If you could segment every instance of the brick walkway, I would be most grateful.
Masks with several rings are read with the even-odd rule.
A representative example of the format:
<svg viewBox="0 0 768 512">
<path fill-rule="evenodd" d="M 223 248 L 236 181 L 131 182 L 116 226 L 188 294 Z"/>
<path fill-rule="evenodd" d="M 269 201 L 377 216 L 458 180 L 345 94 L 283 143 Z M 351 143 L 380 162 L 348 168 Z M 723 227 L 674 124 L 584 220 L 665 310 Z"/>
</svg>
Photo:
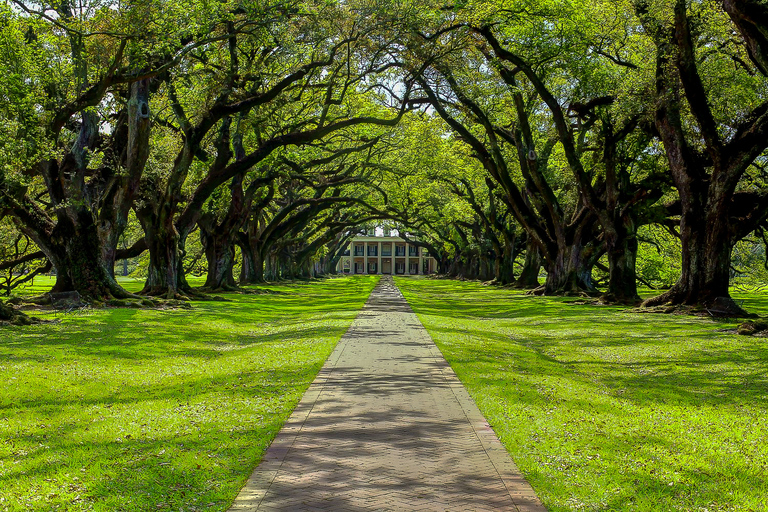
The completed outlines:
<svg viewBox="0 0 768 512">
<path fill-rule="evenodd" d="M 346 333 L 240 493 L 230 511 L 421 511 L 546 511 L 446 362 L 388 275 L 372 293 L 366 305 Z"/>
</svg>

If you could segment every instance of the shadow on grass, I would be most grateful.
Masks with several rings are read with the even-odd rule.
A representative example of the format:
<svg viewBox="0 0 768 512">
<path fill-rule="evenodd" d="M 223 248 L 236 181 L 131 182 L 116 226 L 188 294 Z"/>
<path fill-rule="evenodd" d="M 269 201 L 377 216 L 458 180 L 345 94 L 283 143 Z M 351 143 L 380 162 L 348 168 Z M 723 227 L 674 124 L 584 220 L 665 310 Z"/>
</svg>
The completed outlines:
<svg viewBox="0 0 768 512">
<path fill-rule="evenodd" d="M 264 295 L 227 294 L 231 302 L 200 302 L 190 311 L 166 311 L 110 309 L 63 317 L 61 324 L 6 329 L 0 332 L 0 376 L 6 384 L 0 391 L 0 509 L 21 510 L 175 510 L 225 510 L 265 449 L 367 297 L 374 280 L 341 279 L 279 287 L 285 293 Z"/>
<path fill-rule="evenodd" d="M 715 332 L 728 324 L 704 318 L 627 314 L 620 308 L 567 304 L 566 299 L 524 296 L 519 292 L 456 282 L 397 280 L 404 294 L 550 510 L 763 510 L 768 504 L 768 450 L 764 442 L 765 419 L 768 415 L 768 344 L 763 340 Z M 752 296 L 750 301 L 759 308 L 768 306 L 768 298 Z"/>
</svg>

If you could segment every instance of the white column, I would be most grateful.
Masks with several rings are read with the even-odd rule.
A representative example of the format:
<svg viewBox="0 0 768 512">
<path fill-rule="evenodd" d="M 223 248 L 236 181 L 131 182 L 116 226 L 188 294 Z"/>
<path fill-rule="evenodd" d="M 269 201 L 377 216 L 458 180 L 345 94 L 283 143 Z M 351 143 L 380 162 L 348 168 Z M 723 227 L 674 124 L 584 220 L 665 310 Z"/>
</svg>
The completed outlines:
<svg viewBox="0 0 768 512">
<path fill-rule="evenodd" d="M 364 274 L 368 274 L 368 242 L 363 242 L 364 262 Z"/>
<path fill-rule="evenodd" d="M 424 274 L 423 267 L 423 250 L 420 246 L 417 250 L 418 250 L 418 254 L 419 260 L 418 258 L 419 264 L 419 268 L 418 266 L 419 272 L 417 273 L 422 274 Z"/>
<path fill-rule="evenodd" d="M 377 255 L 378 260 L 377 267 L 377 274 L 382 274 L 382 244 L 379 240 L 379 242 L 377 242 L 378 246 Z"/>
<path fill-rule="evenodd" d="M 410 248 L 408 243 L 405 243 L 405 275 L 410 275 Z"/>
</svg>

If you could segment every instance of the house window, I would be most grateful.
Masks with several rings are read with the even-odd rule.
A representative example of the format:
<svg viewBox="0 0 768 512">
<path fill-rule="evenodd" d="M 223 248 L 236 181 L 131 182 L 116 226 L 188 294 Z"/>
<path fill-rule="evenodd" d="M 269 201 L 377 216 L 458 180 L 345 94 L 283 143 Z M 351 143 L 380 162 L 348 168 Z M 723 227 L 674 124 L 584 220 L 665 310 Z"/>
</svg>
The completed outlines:
<svg viewBox="0 0 768 512">
<path fill-rule="evenodd" d="M 356 245 L 354 249 L 354 255 L 357 256 L 364 256 L 364 246 L 362 245 Z"/>
<path fill-rule="evenodd" d="M 395 251 L 395 255 L 398 256 L 405 256 L 405 246 L 396 246 Z"/>
<path fill-rule="evenodd" d="M 376 245 L 369 245 L 368 248 L 368 256 L 377 256 L 378 254 L 378 246 Z"/>
<path fill-rule="evenodd" d="M 382 256 L 391 256 L 392 254 L 392 248 L 391 244 L 387 244 L 382 246 Z"/>
<path fill-rule="evenodd" d="M 409 256 L 416 257 L 414 256 L 418 256 L 418 248 L 413 246 L 409 246 Z"/>
<path fill-rule="evenodd" d="M 403 262 L 399 262 L 397 263 L 396 264 L 396 274 L 404 274 L 405 272 L 405 263 Z"/>
<path fill-rule="evenodd" d="M 410 263 L 409 268 L 409 273 L 412 274 L 418 274 L 418 263 L 416 262 L 412 263 Z"/>
<path fill-rule="evenodd" d="M 377 273 L 377 262 L 369 262 L 368 267 L 368 272 L 369 274 L 373 274 Z"/>
</svg>

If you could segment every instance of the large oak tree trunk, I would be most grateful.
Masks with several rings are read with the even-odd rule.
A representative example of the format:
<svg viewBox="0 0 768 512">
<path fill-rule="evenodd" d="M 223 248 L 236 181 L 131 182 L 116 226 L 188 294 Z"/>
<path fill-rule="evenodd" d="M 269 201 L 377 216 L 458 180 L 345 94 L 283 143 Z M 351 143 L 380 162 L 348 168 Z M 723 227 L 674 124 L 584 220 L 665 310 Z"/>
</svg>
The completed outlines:
<svg viewBox="0 0 768 512">
<path fill-rule="evenodd" d="M 461 270 L 463 266 L 463 258 L 461 254 L 457 252 L 449 263 L 449 266 L 447 270 L 446 275 L 451 278 L 456 278 L 460 276 Z"/>
<path fill-rule="evenodd" d="M 499 284 L 504 285 L 515 283 L 514 270 L 514 264 L 516 244 L 516 237 L 506 237 L 502 255 L 497 255 L 496 266 L 496 279 Z"/>
<path fill-rule="evenodd" d="M 609 267 L 609 279 L 607 291 L 602 297 L 604 301 L 631 304 L 637 303 L 640 299 L 637 290 L 636 262 L 638 245 L 634 223 L 627 218 L 623 224 L 612 224 L 618 228 L 605 230 L 605 234 Z"/>
<path fill-rule="evenodd" d="M 579 295 L 583 293 L 594 293 L 596 291 L 591 278 L 592 267 L 587 265 L 580 256 L 578 248 L 571 248 L 560 253 L 553 265 L 546 266 L 547 274 L 544 292 L 547 295 Z"/>
<path fill-rule="evenodd" d="M 442 253 L 440 258 L 438 262 L 438 273 L 444 275 L 449 273 L 451 268 L 451 264 L 452 262 L 446 253 Z"/>
<path fill-rule="evenodd" d="M 295 278 L 293 262 L 285 253 L 287 249 L 282 248 L 277 255 L 277 278 L 291 280 Z"/>
<path fill-rule="evenodd" d="M 240 276 L 240 284 L 256 284 L 264 282 L 264 264 L 260 249 L 249 241 L 245 235 L 239 237 L 239 245 L 241 250 L 242 260 Z"/>
<path fill-rule="evenodd" d="M 660 102 L 656 112 L 656 124 L 664 144 L 672 175 L 680 197 L 681 211 L 680 230 L 682 258 L 680 279 L 671 289 L 661 295 L 644 301 L 643 306 L 652 306 L 662 304 L 711 306 L 718 297 L 731 303 L 730 309 L 735 313 L 745 313 L 732 302 L 728 291 L 730 260 L 732 244 L 729 227 L 729 207 L 731 202 L 733 184 L 730 188 L 714 180 L 710 180 L 701 168 L 701 163 L 689 145 L 683 129 L 679 107 L 679 86 L 670 79 L 669 44 L 659 44 L 657 51 L 657 85 L 664 100 Z M 725 175 L 718 165 L 722 165 L 724 159 L 719 156 L 711 175 Z"/>
<path fill-rule="evenodd" d="M 547 271 L 547 276 L 544 287 L 544 295 L 580 295 L 584 293 L 592 294 L 597 292 L 592 280 L 592 271 L 595 263 L 594 258 L 594 250 L 585 246 L 584 241 L 586 225 L 575 230 L 571 240 L 567 241 L 565 236 L 560 237 L 558 249 L 554 257 L 550 257 L 545 260 L 545 267 Z"/>
<path fill-rule="evenodd" d="M 494 267 L 495 259 L 493 260 L 489 259 L 485 253 L 481 252 L 478 256 L 478 279 L 482 281 L 488 281 L 495 277 Z"/>
<path fill-rule="evenodd" d="M 130 85 L 130 97 L 126 111 L 121 112 L 110 144 L 100 144 L 103 138 L 99 133 L 100 118 L 96 111 L 89 109 L 82 111 L 78 136 L 70 151 L 59 161 L 55 159 L 41 162 L 39 166 L 44 178 L 52 208 L 50 215 L 31 201 L 25 199 L 11 208 L 20 230 L 32 238 L 46 255 L 54 269 L 57 277 L 53 292 L 77 291 L 83 299 L 98 302 L 116 298 L 134 297 L 118 284 L 113 275 L 118 242 L 124 231 L 137 186 L 148 156 L 148 142 L 150 125 L 148 99 L 149 93 L 148 80 L 141 80 Z M 106 163 L 95 171 L 89 168 L 89 155 L 96 151 L 97 146 L 109 154 L 104 159 Z M 81 78 L 85 82 L 85 68 L 80 68 Z"/>
<path fill-rule="evenodd" d="M 201 226 L 201 239 L 207 261 L 207 275 L 204 287 L 211 290 L 231 290 L 237 287 L 233 274 L 233 270 L 235 258 L 235 252 L 233 242 L 227 233 L 213 232 L 208 231 Z"/>
<path fill-rule="evenodd" d="M 56 275 L 56 281 L 52 292 L 66 292 L 77 291 L 84 300 L 98 302 L 116 298 L 127 298 L 132 296 L 117 283 L 109 266 L 114 264 L 114 259 L 105 261 L 103 247 L 92 212 L 82 205 L 73 205 L 63 208 L 57 213 L 57 223 L 43 223 L 25 222 L 15 219 L 18 228 L 35 242 L 51 263 Z M 49 165 L 58 167 L 58 162 L 52 161 Z"/>
<path fill-rule="evenodd" d="M 723 304 L 728 303 L 727 309 L 734 314 L 747 314 L 730 299 L 729 288 L 731 252 L 732 248 L 727 220 L 729 215 L 729 201 L 720 200 L 704 206 L 703 193 L 696 194 L 683 189 L 681 195 L 682 212 L 680 226 L 681 245 L 682 251 L 681 276 L 672 288 L 660 295 L 646 300 L 642 305 L 649 306 L 664 304 L 672 304 L 712 306 L 717 298 Z"/>
<path fill-rule="evenodd" d="M 476 251 L 471 251 L 465 260 L 465 265 L 461 277 L 469 280 L 473 280 L 477 279 L 479 271 L 479 265 L 478 256 Z"/>
<path fill-rule="evenodd" d="M 264 277 L 266 281 L 277 281 L 277 275 L 275 269 L 275 256 L 271 252 L 267 252 L 264 258 Z"/>
<path fill-rule="evenodd" d="M 179 235 L 173 223 L 172 218 L 167 217 L 163 220 L 145 212 L 139 212 L 138 216 L 144 230 L 149 253 L 149 261 L 145 285 L 140 294 L 162 297 L 169 299 L 189 299 L 182 291 L 182 285 L 179 281 L 179 270 L 181 266 L 181 260 L 179 252 Z"/>
<path fill-rule="evenodd" d="M 83 215 L 79 225 L 62 220 L 57 225 L 49 239 L 36 241 L 51 262 L 56 272 L 56 283 L 51 291 L 58 292 L 77 291 L 84 300 L 103 301 L 115 298 L 126 298 L 131 296 L 115 280 L 108 268 L 109 263 L 102 260 L 101 244 L 96 229 L 89 215 Z"/>
<path fill-rule="evenodd" d="M 323 270 L 324 274 L 329 275 L 335 275 L 339 273 L 337 268 L 342 256 L 342 252 L 338 252 L 332 256 L 327 257 L 323 263 Z"/>
<path fill-rule="evenodd" d="M 646 2 L 636 3 L 636 11 L 657 45 L 656 68 L 657 105 L 655 123 L 664 145 L 671 173 L 680 196 L 681 208 L 680 234 L 682 247 L 682 267 L 680 279 L 671 289 L 659 296 L 645 301 L 643 305 L 680 304 L 708 307 L 716 306 L 720 313 L 735 316 L 746 315 L 745 311 L 730 299 L 728 288 L 732 245 L 745 233 L 739 233 L 737 225 L 732 225 L 731 212 L 734 194 L 742 177 L 751 163 L 768 145 L 768 107 L 764 104 L 754 109 L 743 123 L 738 125 L 728 141 L 723 140 L 702 79 L 686 2 L 677 0 L 674 6 L 674 24 L 660 28 L 650 15 L 652 6 Z M 746 11 L 757 14 L 758 2 L 724 2 L 724 6 L 740 30 L 755 59 L 762 53 L 758 39 L 762 36 L 749 28 L 751 20 Z M 682 99 L 682 92 L 698 127 L 696 132 L 684 128 L 680 106 Z M 698 146 L 705 148 L 706 158 L 699 152 Z"/>
<path fill-rule="evenodd" d="M 524 263 L 519 277 L 514 283 L 514 288 L 525 289 L 534 289 L 539 288 L 540 284 L 539 279 L 539 273 L 542 266 L 542 260 L 539 249 L 533 242 L 529 240 L 526 250 Z"/>
<path fill-rule="evenodd" d="M 296 277 L 304 279 L 309 279 L 314 277 L 314 270 L 312 260 L 308 258 L 296 263 L 296 268 L 294 274 Z"/>
<path fill-rule="evenodd" d="M 125 172 L 116 177 L 106 193 L 106 205 L 99 214 L 98 228 L 101 241 L 102 260 L 110 275 L 114 278 L 114 268 L 118 246 L 128 224 L 129 213 L 132 207 L 149 154 L 150 145 L 149 141 L 151 124 L 149 106 L 150 79 L 143 79 L 131 84 L 129 100 L 127 104 L 127 129 L 124 130 L 127 142 L 125 148 Z"/>
</svg>

